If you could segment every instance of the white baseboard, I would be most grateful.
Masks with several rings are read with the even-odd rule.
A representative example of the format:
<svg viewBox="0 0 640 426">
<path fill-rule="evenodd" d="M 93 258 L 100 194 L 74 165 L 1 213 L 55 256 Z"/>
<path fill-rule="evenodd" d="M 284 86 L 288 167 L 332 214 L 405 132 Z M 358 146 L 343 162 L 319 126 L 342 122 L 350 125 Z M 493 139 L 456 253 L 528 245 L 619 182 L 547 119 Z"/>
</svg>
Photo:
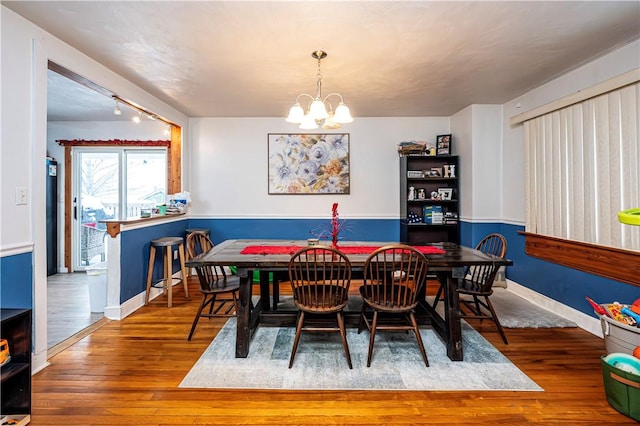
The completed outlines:
<svg viewBox="0 0 640 426">
<path fill-rule="evenodd" d="M 576 323 L 581 328 L 603 339 L 602 329 L 599 319 L 590 316 L 582 312 L 572 308 L 557 301 L 534 291 L 515 282 L 507 279 L 507 290 L 524 298 L 530 302 Z"/>
<path fill-rule="evenodd" d="M 145 291 L 140 293 L 129 299 L 119 306 L 108 306 L 104 308 L 104 316 L 112 320 L 119 320 L 123 319 L 134 312 L 138 309 L 144 306 L 145 296 Z M 150 301 L 163 294 L 163 289 L 152 287 L 150 293 L 149 299 Z M 181 272 L 177 272 L 173 277 L 175 279 L 181 280 Z M 182 285 L 181 282 L 175 283 L 172 285 Z"/>
</svg>

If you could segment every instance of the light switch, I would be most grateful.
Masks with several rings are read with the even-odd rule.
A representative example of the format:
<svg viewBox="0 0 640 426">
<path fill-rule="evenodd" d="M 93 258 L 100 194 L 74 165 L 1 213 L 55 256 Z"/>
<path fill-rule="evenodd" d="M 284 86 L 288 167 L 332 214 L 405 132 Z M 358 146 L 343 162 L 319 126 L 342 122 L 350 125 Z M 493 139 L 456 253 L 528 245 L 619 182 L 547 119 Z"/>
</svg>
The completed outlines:
<svg viewBox="0 0 640 426">
<path fill-rule="evenodd" d="M 27 203 L 27 188 L 25 187 L 16 187 L 15 194 L 15 204 L 18 205 L 26 205 Z"/>
</svg>

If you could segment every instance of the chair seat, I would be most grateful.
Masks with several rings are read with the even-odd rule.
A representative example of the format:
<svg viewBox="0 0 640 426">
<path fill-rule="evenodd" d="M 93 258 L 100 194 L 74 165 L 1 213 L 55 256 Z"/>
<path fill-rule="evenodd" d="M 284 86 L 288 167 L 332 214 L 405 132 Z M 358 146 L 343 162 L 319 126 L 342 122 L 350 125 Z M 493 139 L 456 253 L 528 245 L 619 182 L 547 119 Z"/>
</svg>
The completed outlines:
<svg viewBox="0 0 640 426">
<path fill-rule="evenodd" d="M 206 293 L 225 293 L 239 290 L 240 279 L 236 276 L 229 276 L 225 279 L 221 279 L 217 281 L 212 282 L 201 286 L 201 292 Z"/>
<path fill-rule="evenodd" d="M 361 295 L 365 303 L 373 308 L 381 310 L 396 312 L 407 312 L 413 310 L 418 305 L 417 301 L 411 304 L 402 304 L 401 306 L 398 304 L 399 300 L 416 300 L 412 292 L 408 293 L 406 299 L 404 294 L 394 296 L 388 288 L 377 291 L 371 291 L 372 287 L 385 287 L 382 285 L 377 286 L 361 286 L 359 289 Z M 406 292 L 407 288 L 400 288 L 401 293 Z M 373 297 L 373 293 L 378 295 L 377 300 Z"/>
<path fill-rule="evenodd" d="M 488 291 L 484 289 L 482 284 L 471 280 L 465 279 L 458 285 L 457 291 L 461 294 L 465 294 L 481 296 L 489 296 L 493 294 L 493 290 L 489 289 Z"/>
<path fill-rule="evenodd" d="M 152 240 L 150 244 L 155 247 L 164 247 L 176 245 L 180 245 L 184 242 L 182 237 L 162 237 L 164 238 L 160 238 L 153 240 Z"/>
<path fill-rule="evenodd" d="M 333 285 L 311 284 L 299 287 L 294 291 L 294 304 L 300 309 L 310 313 L 331 313 L 341 311 L 348 304 L 348 291 L 343 287 Z"/>
</svg>

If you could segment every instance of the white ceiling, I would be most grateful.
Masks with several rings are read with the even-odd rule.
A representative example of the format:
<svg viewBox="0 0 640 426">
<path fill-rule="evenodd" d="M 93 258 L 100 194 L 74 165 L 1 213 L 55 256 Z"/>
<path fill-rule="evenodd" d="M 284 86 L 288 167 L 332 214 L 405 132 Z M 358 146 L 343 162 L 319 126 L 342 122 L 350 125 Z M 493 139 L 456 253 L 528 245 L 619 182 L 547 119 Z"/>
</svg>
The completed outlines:
<svg viewBox="0 0 640 426">
<path fill-rule="evenodd" d="M 1 3 L 191 117 L 284 117 L 299 93 L 314 94 L 317 65 L 310 52 L 320 48 L 329 54 L 322 62 L 323 93 L 341 92 L 355 117 L 430 116 L 449 116 L 471 104 L 501 104 L 640 36 L 640 1 L 323 1 L 5 1 Z M 113 102 L 107 99 L 108 111 L 113 119 Z M 49 112 L 63 118 L 63 109 Z M 58 96 L 50 89 L 50 97 Z"/>
</svg>

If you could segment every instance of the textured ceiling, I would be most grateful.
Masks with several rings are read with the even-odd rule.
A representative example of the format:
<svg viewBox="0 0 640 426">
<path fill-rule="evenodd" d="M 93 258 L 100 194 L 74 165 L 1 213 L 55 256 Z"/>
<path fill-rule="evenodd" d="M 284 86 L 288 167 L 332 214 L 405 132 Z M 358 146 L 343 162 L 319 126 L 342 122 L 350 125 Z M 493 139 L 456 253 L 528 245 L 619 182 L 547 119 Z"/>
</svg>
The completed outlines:
<svg viewBox="0 0 640 426">
<path fill-rule="evenodd" d="M 309 1 L 121 1 L 5 1 L 1 3 L 191 117 L 283 117 L 299 93 L 314 93 L 317 65 L 310 52 L 320 48 L 328 52 L 328 57 L 322 61 L 323 93 L 341 92 L 355 117 L 426 116 L 448 116 L 471 104 L 503 103 L 613 49 L 640 37 L 640 2 L 636 1 L 512 1 L 390 1 L 313 2 Z"/>
</svg>

